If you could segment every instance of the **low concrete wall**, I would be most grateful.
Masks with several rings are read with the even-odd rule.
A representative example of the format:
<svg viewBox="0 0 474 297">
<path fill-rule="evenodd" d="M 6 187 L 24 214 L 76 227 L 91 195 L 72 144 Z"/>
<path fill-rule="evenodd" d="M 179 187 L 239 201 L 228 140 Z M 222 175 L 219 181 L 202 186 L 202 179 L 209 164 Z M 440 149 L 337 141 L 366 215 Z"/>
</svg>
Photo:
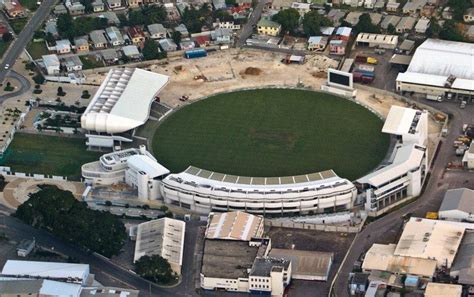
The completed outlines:
<svg viewBox="0 0 474 297">
<path fill-rule="evenodd" d="M 316 230 L 320 231 L 329 232 L 338 232 L 353 233 L 357 233 L 361 230 L 364 223 L 362 223 L 357 226 L 348 226 L 326 225 L 317 224 L 297 223 L 289 221 L 281 222 L 283 221 L 277 221 L 270 219 L 265 219 L 265 225 L 271 227 L 291 228 L 298 229 Z"/>
</svg>

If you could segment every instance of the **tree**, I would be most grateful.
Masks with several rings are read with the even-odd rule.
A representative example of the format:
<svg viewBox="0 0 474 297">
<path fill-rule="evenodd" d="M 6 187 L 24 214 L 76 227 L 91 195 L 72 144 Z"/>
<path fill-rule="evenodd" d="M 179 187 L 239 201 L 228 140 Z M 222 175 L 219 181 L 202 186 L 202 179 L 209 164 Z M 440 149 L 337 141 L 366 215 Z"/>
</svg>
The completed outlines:
<svg viewBox="0 0 474 297">
<path fill-rule="evenodd" d="M 92 0 L 80 0 L 80 3 L 85 6 L 85 11 L 86 13 L 90 13 L 93 12 Z"/>
<path fill-rule="evenodd" d="M 185 25 L 187 29 L 190 33 L 196 33 L 201 32 L 202 27 L 204 26 L 211 15 L 212 14 L 208 4 L 206 3 L 201 6 L 199 10 L 195 9 L 193 6 L 185 8 L 182 17 L 182 21 Z"/>
<path fill-rule="evenodd" d="M 6 182 L 5 177 L 2 175 L 0 175 L 0 190 L 4 191 L 3 190 L 5 186 L 6 184 Z"/>
<path fill-rule="evenodd" d="M 387 32 L 391 34 L 394 34 L 396 32 L 396 28 L 393 24 L 389 24 L 387 28 Z"/>
<path fill-rule="evenodd" d="M 180 32 L 178 31 L 173 31 L 171 37 L 176 44 L 179 45 L 181 41 L 182 37 Z"/>
<path fill-rule="evenodd" d="M 317 11 L 313 10 L 305 14 L 303 21 L 303 28 L 306 35 L 309 36 L 320 35 L 321 33 L 321 27 L 326 26 L 331 26 L 333 22 L 329 19 L 321 15 L 317 12 Z"/>
<path fill-rule="evenodd" d="M 9 41 L 13 40 L 13 35 L 11 33 L 7 32 L 3 34 L 2 39 L 5 42 L 11 42 Z"/>
<path fill-rule="evenodd" d="M 441 39 L 455 41 L 463 41 L 464 39 L 463 35 L 459 31 L 456 26 L 456 22 L 452 20 L 447 20 L 443 25 L 439 33 L 439 38 Z"/>
<path fill-rule="evenodd" d="M 66 94 L 61 86 L 59 88 L 58 86 L 57 92 L 57 96 L 64 96 Z"/>
<path fill-rule="evenodd" d="M 71 15 L 67 14 L 60 14 L 57 19 L 57 27 L 58 31 L 61 35 L 61 36 L 69 38 L 73 38 L 74 36 L 73 20 Z"/>
<path fill-rule="evenodd" d="M 285 9 L 280 11 L 276 14 L 273 16 L 272 20 L 281 24 L 283 32 L 287 32 L 291 34 L 291 33 L 295 33 L 296 29 L 298 28 L 300 16 L 297 10 L 293 8 L 288 8 L 290 9 Z"/>
<path fill-rule="evenodd" d="M 235 1 L 237 0 L 225 0 L 225 3 L 228 7 L 233 6 L 238 6 L 237 2 Z"/>
<path fill-rule="evenodd" d="M 28 200 L 17 208 L 15 216 L 24 222 L 38 228 L 47 230 L 61 239 L 99 253 L 107 257 L 119 254 L 121 249 L 125 242 L 127 237 L 123 223 L 115 216 L 107 212 L 93 210 L 88 208 L 86 202 L 79 202 L 70 191 L 65 191 L 50 185 L 42 185 L 39 192 L 30 194 Z"/>
<path fill-rule="evenodd" d="M 441 27 L 438 22 L 436 18 L 432 17 L 430 21 L 430 25 L 427 29 L 426 33 L 425 33 L 428 38 L 436 38 L 438 37 L 441 30 Z"/>
<path fill-rule="evenodd" d="M 472 2 L 468 0 L 449 0 L 447 6 L 451 7 L 453 11 L 453 18 L 456 20 L 460 21 L 463 19 L 463 15 L 466 10 L 472 6 Z"/>
<path fill-rule="evenodd" d="M 144 44 L 144 46 L 142 52 L 143 55 L 145 60 L 150 60 L 157 59 L 159 51 L 157 43 L 152 39 L 147 39 Z"/>
<path fill-rule="evenodd" d="M 162 284 L 167 284 L 177 279 L 172 270 L 170 265 L 168 261 L 159 255 L 147 256 L 142 256 L 139 260 L 135 262 L 135 270 L 137 274 L 150 281 Z"/>
<path fill-rule="evenodd" d="M 35 83 L 38 84 L 43 84 L 45 82 L 45 78 L 40 74 L 36 74 L 38 75 L 33 76 L 33 78 L 32 78 Z"/>
<path fill-rule="evenodd" d="M 380 33 L 380 29 L 375 25 L 372 22 L 370 15 L 368 13 L 364 13 L 359 17 L 359 21 L 355 27 L 354 25 L 354 30 L 358 33 Z"/>
<path fill-rule="evenodd" d="M 167 13 L 164 7 L 162 6 L 156 5 L 152 5 L 154 6 L 145 6 L 143 9 L 143 13 L 145 16 L 145 21 L 146 25 L 152 24 L 155 23 L 162 23 L 166 21 L 167 19 Z"/>
<path fill-rule="evenodd" d="M 145 16 L 144 15 L 141 10 L 142 9 L 135 9 L 137 10 L 133 10 L 129 11 L 128 18 L 128 24 L 131 26 L 144 25 L 146 22 Z"/>
<path fill-rule="evenodd" d="M 232 15 L 230 15 L 228 11 L 224 10 L 218 10 L 214 12 L 214 18 L 219 20 L 221 22 L 233 21 L 234 20 Z"/>
</svg>

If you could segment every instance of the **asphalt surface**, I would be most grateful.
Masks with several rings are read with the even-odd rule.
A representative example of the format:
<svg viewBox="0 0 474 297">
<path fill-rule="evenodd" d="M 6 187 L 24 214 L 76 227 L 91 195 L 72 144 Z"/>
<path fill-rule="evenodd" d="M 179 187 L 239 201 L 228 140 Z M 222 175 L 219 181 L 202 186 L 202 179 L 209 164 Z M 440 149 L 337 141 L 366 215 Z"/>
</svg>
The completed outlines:
<svg viewBox="0 0 474 297">
<path fill-rule="evenodd" d="M 6 76 L 9 76 L 11 71 L 4 68 L 8 64 L 10 69 L 15 63 L 15 62 L 33 36 L 35 30 L 42 24 L 49 14 L 51 9 L 55 4 L 57 0 L 44 0 L 35 13 L 26 25 L 22 31 L 17 37 L 13 44 L 5 55 L 3 61 L 0 65 L 0 82 L 3 82 Z"/>
<path fill-rule="evenodd" d="M 254 31 L 254 29 L 260 18 L 265 4 L 269 1 L 265 0 L 259 0 L 255 8 L 252 12 L 245 25 L 243 26 L 242 30 L 239 35 L 236 42 L 236 47 L 239 48 L 244 46 L 247 39 L 251 36 Z"/>
<path fill-rule="evenodd" d="M 27 92 L 28 92 L 31 87 L 31 85 L 30 81 L 15 71 L 9 69 L 7 78 L 18 80 L 20 84 L 20 88 L 17 90 L 13 92 L 0 96 L 0 104 L 6 100 L 10 98 L 22 95 Z"/>
<path fill-rule="evenodd" d="M 348 252 L 345 260 L 334 282 L 333 295 L 338 297 L 349 296 L 348 287 L 348 283 L 349 275 L 352 270 L 354 262 L 374 244 L 385 241 L 387 237 L 392 237 L 400 232 L 403 222 L 402 217 L 407 214 L 413 214 L 418 216 L 422 216 L 428 211 L 437 210 L 440 204 L 446 189 L 454 187 L 474 179 L 474 174 L 463 171 L 458 172 L 458 174 L 452 174 L 451 181 L 445 176 L 445 168 L 448 162 L 452 161 L 454 157 L 454 150 L 452 144 L 458 135 L 461 128 L 464 123 L 472 123 L 474 120 L 474 105 L 470 104 L 463 110 L 459 109 L 459 101 L 455 102 L 432 103 L 424 99 L 423 103 L 430 105 L 442 111 L 454 115 L 449 124 L 448 135 L 443 139 L 431 171 L 431 175 L 425 186 L 425 191 L 418 199 L 411 203 L 380 218 L 366 226 L 355 238 L 352 247 Z"/>
<path fill-rule="evenodd" d="M 127 287 L 140 290 L 140 296 L 145 296 L 150 297 L 157 296 L 184 297 L 199 296 L 194 290 L 194 274 L 193 263 L 194 247 L 196 239 L 197 229 L 198 222 L 187 222 L 186 231 L 182 281 L 178 286 L 171 288 L 163 288 L 158 286 L 143 279 L 137 275 L 113 263 L 104 257 L 86 252 L 78 247 L 64 242 L 47 232 L 43 230 L 36 229 L 14 218 L 7 215 L 7 209 L 2 206 L 0 209 L 0 222 L 5 225 L 0 225 L 0 232 L 4 232 L 10 239 L 15 239 L 18 243 L 21 239 L 34 237 L 40 246 L 52 248 L 56 251 L 74 258 L 83 263 L 89 264 L 91 269 L 91 273 L 95 274 L 95 278 L 105 286 L 110 279 L 118 280 L 121 284 Z"/>
</svg>

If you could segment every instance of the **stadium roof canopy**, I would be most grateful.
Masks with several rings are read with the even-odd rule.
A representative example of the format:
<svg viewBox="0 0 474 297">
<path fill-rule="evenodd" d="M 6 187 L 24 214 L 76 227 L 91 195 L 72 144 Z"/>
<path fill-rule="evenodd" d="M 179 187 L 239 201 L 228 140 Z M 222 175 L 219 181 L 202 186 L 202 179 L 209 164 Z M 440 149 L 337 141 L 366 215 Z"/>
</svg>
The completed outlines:
<svg viewBox="0 0 474 297">
<path fill-rule="evenodd" d="M 451 87 L 454 89 L 474 90 L 474 44 L 433 39 L 428 39 L 418 47 L 406 72 L 398 74 L 397 81 L 403 82 L 444 87 L 447 80 L 450 76 L 455 79 Z"/>
<path fill-rule="evenodd" d="M 157 94 L 167 84 L 169 77 L 165 75 L 155 73 L 136 68 L 115 68 L 110 71 L 94 96 L 81 118 L 81 127 L 90 131 L 110 133 L 122 133 L 142 125 L 147 121 L 152 102 Z"/>
<path fill-rule="evenodd" d="M 397 106 L 392 106 L 386 119 L 383 127 L 382 132 L 390 134 L 401 135 L 409 133 L 410 129 L 413 125 L 418 111 L 414 109 Z"/>
</svg>

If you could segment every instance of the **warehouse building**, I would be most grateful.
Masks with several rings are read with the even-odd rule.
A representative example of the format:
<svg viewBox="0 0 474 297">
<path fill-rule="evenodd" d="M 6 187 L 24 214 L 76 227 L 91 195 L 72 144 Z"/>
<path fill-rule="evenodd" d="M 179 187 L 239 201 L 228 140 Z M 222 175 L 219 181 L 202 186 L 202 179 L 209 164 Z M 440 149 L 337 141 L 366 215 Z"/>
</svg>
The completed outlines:
<svg viewBox="0 0 474 297">
<path fill-rule="evenodd" d="M 356 41 L 356 45 L 359 46 L 364 46 L 381 48 L 388 49 L 394 49 L 397 47 L 398 43 L 398 36 L 394 35 L 375 34 L 369 33 L 359 33 L 357 36 Z"/>
<path fill-rule="evenodd" d="M 397 244 L 375 244 L 370 248 L 365 257 L 361 268 L 366 272 L 379 271 L 385 271 L 399 275 L 414 275 L 429 280 L 433 277 L 437 269 L 445 269 L 449 270 L 454 269 L 454 275 L 460 276 L 462 271 L 463 280 L 473 274 L 472 267 L 469 266 L 474 256 L 472 250 L 473 238 L 470 230 L 474 228 L 474 224 L 446 221 L 425 219 L 412 217 L 406 224 Z"/>
<path fill-rule="evenodd" d="M 159 255 L 168 261 L 172 269 L 177 275 L 181 275 L 181 271 L 183 258 L 185 231 L 185 222 L 169 218 L 163 218 L 154 220 L 139 224 L 137 227 L 137 231 L 134 258 L 134 263 L 144 256 L 148 256 Z"/>
<path fill-rule="evenodd" d="M 474 230 L 466 230 L 463 238 L 460 245 L 456 256 L 453 264 L 450 270 L 450 277 L 458 277 L 458 283 L 460 284 L 474 286 Z"/>
<path fill-rule="evenodd" d="M 291 249 L 284 249 L 272 248 L 269 254 L 270 257 L 277 258 L 281 258 L 291 262 L 292 275 L 292 279 L 324 281 L 327 281 L 333 260 L 334 254 L 329 252 L 308 251 Z"/>
<path fill-rule="evenodd" d="M 392 106 L 387 117 L 383 127 L 382 132 L 397 136 L 398 140 L 391 158 L 389 164 L 357 180 L 356 184 L 360 192 L 360 196 L 366 203 L 366 210 L 376 213 L 387 209 L 409 197 L 415 197 L 419 195 L 425 179 L 428 162 L 426 143 L 428 135 L 428 117 L 427 112 L 398 106 Z"/>
<path fill-rule="evenodd" d="M 80 284 L 68 283 L 43 279 L 20 279 L 4 278 L 0 279 L 0 296 L 5 297 L 42 296 L 57 296 L 80 297 L 82 288 Z"/>
<path fill-rule="evenodd" d="M 460 285 L 453 284 L 437 283 L 429 282 L 426 287 L 424 296 L 427 297 L 461 297 L 462 295 L 462 286 Z"/>
<path fill-rule="evenodd" d="M 465 188 L 460 188 L 458 189 L 451 189 L 446 192 L 439 210 L 438 214 L 439 218 L 443 220 L 458 221 L 463 221 L 474 222 L 474 190 L 469 189 Z"/>
<path fill-rule="evenodd" d="M 155 73 L 136 68 L 115 68 L 110 70 L 103 82 L 89 104 L 81 118 L 81 127 L 88 131 L 86 144 L 90 147 L 107 147 L 112 148 L 115 142 L 132 142 L 130 135 L 122 134 L 143 125 L 148 119 L 151 106 L 157 95 L 168 83 L 168 76 Z"/>
<path fill-rule="evenodd" d="M 474 60 L 474 44 L 433 39 L 428 39 L 417 48 L 408 69 L 405 73 L 399 73 L 396 80 L 396 87 L 398 92 L 412 92 L 424 94 L 439 95 L 445 96 L 449 99 L 452 97 L 457 97 L 464 100 L 471 100 L 474 96 L 474 67 L 472 67 Z"/>
<path fill-rule="evenodd" d="M 258 216 L 239 211 L 234 212 L 228 212 L 216 214 L 210 214 L 206 230 L 205 237 L 208 239 L 234 240 L 249 241 L 254 238 L 262 238 L 264 229 L 264 220 L 262 216 Z"/>
</svg>

